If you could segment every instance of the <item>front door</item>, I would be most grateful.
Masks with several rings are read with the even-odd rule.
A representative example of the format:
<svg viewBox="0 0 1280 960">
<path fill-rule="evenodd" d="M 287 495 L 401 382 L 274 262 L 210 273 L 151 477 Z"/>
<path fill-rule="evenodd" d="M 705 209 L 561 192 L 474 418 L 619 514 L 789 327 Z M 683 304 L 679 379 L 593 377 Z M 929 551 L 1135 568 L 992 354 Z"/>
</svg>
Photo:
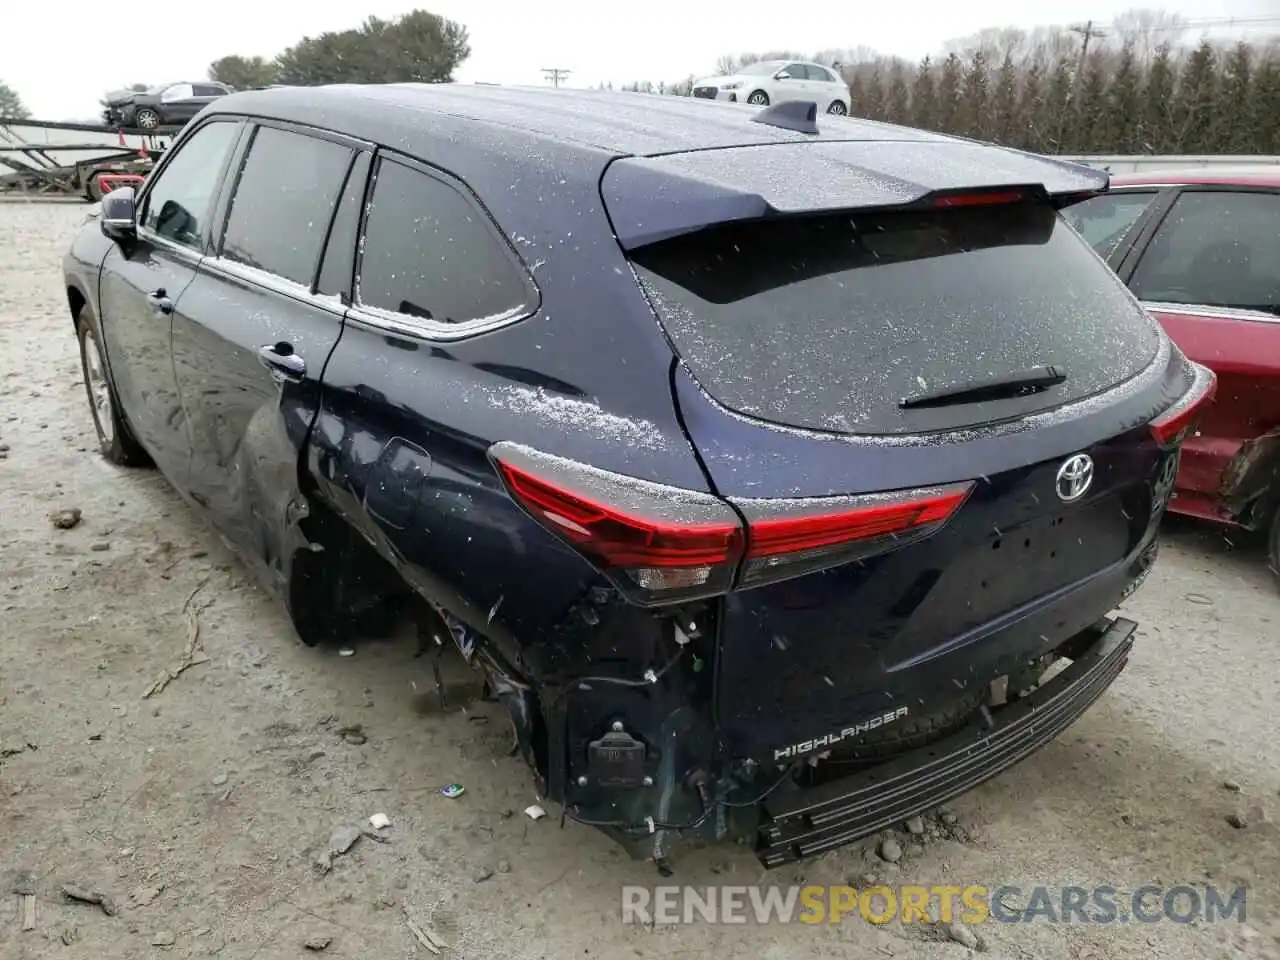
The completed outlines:
<svg viewBox="0 0 1280 960">
<path fill-rule="evenodd" d="M 139 198 L 137 241 L 127 246 L 115 245 L 104 263 L 99 296 L 104 343 L 119 399 L 135 435 L 173 484 L 183 490 L 190 446 L 174 377 L 171 353 L 171 327 L 207 247 L 214 194 L 241 128 L 235 121 L 207 124 L 183 140 L 150 181 Z"/>
<path fill-rule="evenodd" d="M 275 587 L 286 579 L 295 543 L 294 523 L 306 512 L 299 481 L 299 460 L 318 408 L 321 373 L 341 334 L 359 200 L 364 191 L 365 154 L 346 141 L 283 127 L 257 126 L 236 174 L 228 177 L 225 233 L 184 294 L 182 315 L 175 317 L 173 354 L 177 381 L 192 436 L 191 495 L 210 511 L 213 521 Z M 331 221 L 340 206 L 346 219 L 335 226 L 334 249 L 347 246 L 347 270 L 316 280 Z"/>
</svg>

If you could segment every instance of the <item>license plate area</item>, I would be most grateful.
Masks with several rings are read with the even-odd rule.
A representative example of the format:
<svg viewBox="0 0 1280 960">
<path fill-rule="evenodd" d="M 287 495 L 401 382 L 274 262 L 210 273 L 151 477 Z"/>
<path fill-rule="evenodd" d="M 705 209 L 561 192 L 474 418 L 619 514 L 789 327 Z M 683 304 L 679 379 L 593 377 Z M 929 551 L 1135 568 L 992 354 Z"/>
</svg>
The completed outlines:
<svg viewBox="0 0 1280 960">
<path fill-rule="evenodd" d="M 1009 529 L 994 529 L 989 537 L 961 552 L 929 593 L 929 600 L 913 619 L 912 634 L 927 636 L 953 636 L 979 626 L 1024 603 L 1080 580 L 1124 558 L 1134 545 L 1134 513 L 1117 497 L 1021 523 Z"/>
</svg>

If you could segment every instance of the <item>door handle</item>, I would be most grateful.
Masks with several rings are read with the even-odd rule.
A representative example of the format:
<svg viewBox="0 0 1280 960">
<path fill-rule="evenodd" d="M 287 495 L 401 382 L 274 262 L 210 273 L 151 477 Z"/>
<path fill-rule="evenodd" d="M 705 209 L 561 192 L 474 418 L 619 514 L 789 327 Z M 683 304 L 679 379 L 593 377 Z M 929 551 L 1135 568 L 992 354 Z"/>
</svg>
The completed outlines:
<svg viewBox="0 0 1280 960">
<path fill-rule="evenodd" d="M 259 361 L 265 366 L 277 382 L 300 382 L 305 375 L 306 369 L 305 361 L 293 351 L 292 346 L 286 342 L 261 346 L 258 350 Z"/>
<path fill-rule="evenodd" d="M 162 314 L 169 315 L 173 313 L 174 306 L 172 301 L 168 298 L 165 289 L 160 288 L 148 294 L 148 298 L 153 308 Z"/>
</svg>

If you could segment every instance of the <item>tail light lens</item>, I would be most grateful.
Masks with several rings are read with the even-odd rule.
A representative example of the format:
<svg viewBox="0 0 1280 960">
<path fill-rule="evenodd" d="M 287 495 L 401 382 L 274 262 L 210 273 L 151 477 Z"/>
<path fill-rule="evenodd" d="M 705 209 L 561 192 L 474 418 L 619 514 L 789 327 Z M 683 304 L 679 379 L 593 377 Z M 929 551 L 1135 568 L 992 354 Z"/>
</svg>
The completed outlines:
<svg viewBox="0 0 1280 960">
<path fill-rule="evenodd" d="M 732 500 L 748 521 L 748 542 L 744 567 L 738 581 L 741 587 L 754 586 L 880 553 L 926 538 L 936 532 L 954 515 L 970 494 L 974 484 L 966 483 L 871 495 L 787 500 Z"/>
<path fill-rule="evenodd" d="M 502 442 L 491 447 L 490 455 L 510 495 L 530 516 L 593 563 L 634 603 L 651 606 L 725 593 L 736 586 L 751 587 L 876 554 L 928 537 L 942 527 L 963 504 L 974 484 L 967 483 L 882 494 L 786 500 L 722 500 L 712 495 L 635 479 L 537 451 L 516 443 Z"/>
<path fill-rule="evenodd" d="M 1195 374 L 1191 388 L 1176 402 L 1152 421 L 1150 427 L 1153 437 L 1161 447 L 1173 446 L 1182 440 L 1214 398 L 1217 387 L 1217 377 L 1212 371 L 1200 364 L 1192 364 Z"/>
<path fill-rule="evenodd" d="M 648 606 L 729 591 L 743 552 L 743 530 L 738 516 L 728 504 L 713 496 L 622 476 L 507 442 L 495 444 L 489 452 L 510 494 L 532 517 L 584 555 L 609 576 L 631 601 Z"/>
<path fill-rule="evenodd" d="M 1029 195 L 1027 191 L 1022 189 L 1009 189 L 989 190 L 969 191 L 939 194 L 932 198 L 931 203 L 936 208 L 949 208 L 983 206 L 1016 203 L 1027 199 Z"/>
</svg>

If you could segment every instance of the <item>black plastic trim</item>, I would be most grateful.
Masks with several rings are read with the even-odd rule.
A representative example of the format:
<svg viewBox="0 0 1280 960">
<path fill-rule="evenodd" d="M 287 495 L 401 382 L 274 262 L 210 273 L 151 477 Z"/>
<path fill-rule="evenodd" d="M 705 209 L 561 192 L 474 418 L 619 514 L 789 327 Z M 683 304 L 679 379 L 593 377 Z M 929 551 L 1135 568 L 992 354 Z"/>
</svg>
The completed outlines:
<svg viewBox="0 0 1280 960">
<path fill-rule="evenodd" d="M 869 770 L 824 785 L 767 801 L 755 851 L 764 866 L 774 868 L 844 846 L 933 808 L 989 780 L 1056 738 L 1095 702 L 1125 667 L 1138 624 L 1125 619 L 1104 620 L 1084 633 L 1097 637 L 1071 665 L 1030 695 L 992 713 L 992 727 L 976 722 L 940 742 L 914 751 Z"/>
</svg>

